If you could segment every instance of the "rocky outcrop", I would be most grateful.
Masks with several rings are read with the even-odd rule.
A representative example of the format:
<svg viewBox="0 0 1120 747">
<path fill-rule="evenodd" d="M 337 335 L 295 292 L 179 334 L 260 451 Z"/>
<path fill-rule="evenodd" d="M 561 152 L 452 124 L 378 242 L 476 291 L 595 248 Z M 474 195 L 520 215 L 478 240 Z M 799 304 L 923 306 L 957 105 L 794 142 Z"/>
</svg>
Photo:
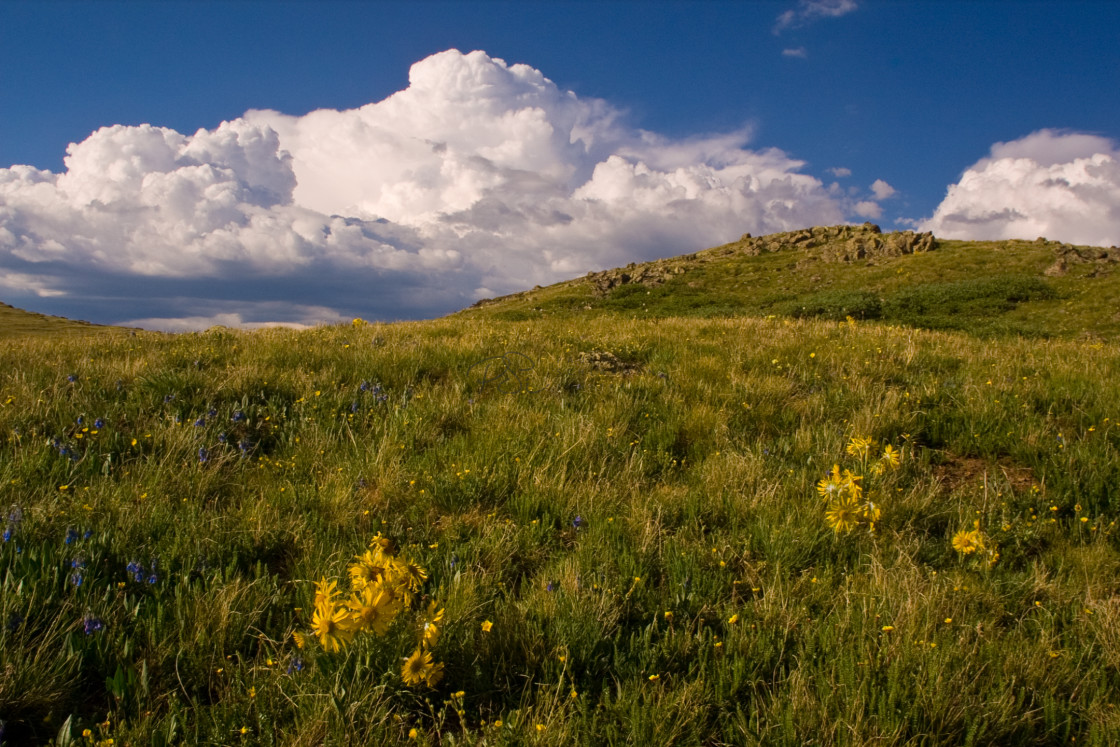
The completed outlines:
<svg viewBox="0 0 1120 747">
<path fill-rule="evenodd" d="M 865 223 L 859 226 L 845 225 L 812 228 L 754 238 L 748 234 L 741 238 L 729 253 L 737 252 L 755 256 L 767 252 L 775 252 L 798 248 L 822 248 L 821 257 L 827 261 L 843 262 L 880 257 L 894 257 L 937 249 L 937 242 L 931 233 L 917 233 L 910 231 L 882 234 L 880 227 L 871 223 Z"/>
<path fill-rule="evenodd" d="M 687 272 L 684 263 L 694 260 L 684 259 L 677 260 L 660 260 L 640 265 L 631 262 L 626 268 L 613 269 L 595 273 L 589 273 L 585 278 L 592 283 L 599 294 L 604 294 L 618 286 L 631 283 L 638 283 L 649 286 L 658 285 L 665 282 L 668 278 Z M 693 258 L 697 255 L 687 255 Z"/>
<path fill-rule="evenodd" d="M 910 231 L 882 234 L 880 227 L 872 223 L 859 225 L 821 226 L 758 237 L 745 234 L 737 242 L 679 257 L 659 260 L 639 265 L 632 263 L 626 267 L 590 273 L 584 279 L 593 285 L 598 295 L 604 295 L 619 286 L 634 283 L 650 286 L 660 285 L 674 276 L 686 273 L 690 268 L 734 254 L 758 255 L 796 249 L 820 249 L 815 254 L 818 258 L 832 262 L 847 262 L 884 257 L 895 257 L 937 249 L 937 242 L 932 233 L 917 233 Z"/>
<path fill-rule="evenodd" d="M 1044 271 L 1045 275 L 1052 277 L 1065 275 L 1072 266 L 1088 264 L 1094 265 L 1086 276 L 1095 277 L 1109 273 L 1116 264 L 1120 263 L 1120 250 L 1116 247 L 1107 248 L 1093 247 L 1080 247 L 1065 243 L 1047 242 L 1040 238 L 1039 243 L 1050 243 L 1055 252 L 1055 262 Z"/>
</svg>

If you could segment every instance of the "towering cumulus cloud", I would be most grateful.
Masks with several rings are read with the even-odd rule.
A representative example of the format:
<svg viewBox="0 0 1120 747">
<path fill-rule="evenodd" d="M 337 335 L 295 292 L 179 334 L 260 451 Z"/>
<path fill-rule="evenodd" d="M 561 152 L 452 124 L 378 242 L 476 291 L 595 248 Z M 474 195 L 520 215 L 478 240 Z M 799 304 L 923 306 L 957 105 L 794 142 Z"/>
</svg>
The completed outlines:
<svg viewBox="0 0 1120 747">
<path fill-rule="evenodd" d="M 1108 138 L 1043 129 L 1018 140 L 993 145 L 989 156 L 968 169 L 956 184 L 949 187 L 947 195 L 931 217 L 921 224 L 921 228 L 947 238 L 976 239 L 1033 239 L 1040 236 L 1078 244 L 1108 246 L 1120 244 L 1120 149 Z"/>
<path fill-rule="evenodd" d="M 32 297 L 43 310 L 106 322 L 141 321 L 144 325 L 178 330 L 216 323 L 312 323 L 359 315 L 370 318 L 424 317 L 446 313 L 483 297 L 556 281 L 606 267 L 686 252 L 735 238 L 745 231 L 763 233 L 844 220 L 847 207 L 780 150 L 748 150 L 748 131 L 673 140 L 626 126 L 610 104 L 561 90 L 534 68 L 452 49 L 414 64 L 407 89 L 354 110 L 318 110 L 299 117 L 259 109 L 191 136 L 151 125 L 104 127 L 69 149 L 61 175 L 20 165 L 0 170 L 0 296 L 13 303 Z"/>
</svg>

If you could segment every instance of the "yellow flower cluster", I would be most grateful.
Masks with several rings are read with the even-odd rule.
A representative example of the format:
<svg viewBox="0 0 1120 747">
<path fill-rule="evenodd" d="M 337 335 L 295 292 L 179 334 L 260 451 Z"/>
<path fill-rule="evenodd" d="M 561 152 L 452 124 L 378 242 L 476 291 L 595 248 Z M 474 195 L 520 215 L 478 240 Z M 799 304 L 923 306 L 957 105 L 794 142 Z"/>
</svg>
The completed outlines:
<svg viewBox="0 0 1120 747">
<path fill-rule="evenodd" d="M 989 565 L 994 565 L 999 559 L 998 544 L 979 529 L 979 520 L 975 520 L 973 530 L 960 530 L 953 537 L 951 541 L 953 547 L 961 556 L 972 555 L 978 558 L 985 557 Z"/>
<path fill-rule="evenodd" d="M 378 533 L 370 543 L 370 549 L 356 557 L 348 569 L 350 592 L 346 599 L 341 596 L 337 582 L 324 578 L 317 582 L 312 621 L 312 631 L 326 652 L 337 652 L 350 643 L 357 633 L 365 631 L 384 636 L 401 611 L 411 607 L 421 587 L 428 577 L 427 571 L 417 563 L 395 552 L 391 541 Z M 405 660 L 401 676 L 409 686 L 424 683 L 433 688 L 443 675 L 443 665 L 433 661 L 431 652 L 440 636 L 444 613 L 433 600 L 427 605 L 419 631 L 419 641 L 416 651 Z"/>
<path fill-rule="evenodd" d="M 817 492 L 827 502 L 825 517 L 829 525 L 837 534 L 849 532 L 864 522 L 868 523 L 869 530 L 873 531 L 882 511 L 869 492 L 866 496 L 861 482 L 863 475 L 856 475 L 849 469 L 840 470 L 839 464 L 834 464 L 832 471 L 817 483 Z M 868 466 L 868 462 L 874 443 L 870 438 L 852 437 L 846 451 L 860 460 L 863 467 L 869 469 L 872 475 L 879 476 L 888 468 L 898 468 L 901 459 L 900 452 L 887 443 L 880 456 Z"/>
</svg>

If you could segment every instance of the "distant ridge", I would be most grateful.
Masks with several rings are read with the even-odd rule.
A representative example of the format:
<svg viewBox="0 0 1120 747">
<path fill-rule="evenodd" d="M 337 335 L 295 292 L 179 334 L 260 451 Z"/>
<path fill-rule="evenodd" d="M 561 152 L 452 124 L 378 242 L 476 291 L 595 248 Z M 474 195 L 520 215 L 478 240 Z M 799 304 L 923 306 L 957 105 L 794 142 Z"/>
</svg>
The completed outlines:
<svg viewBox="0 0 1120 747">
<path fill-rule="evenodd" d="M 0 302 L 0 340 L 49 334 L 63 334 L 67 335 L 119 331 L 123 331 L 127 328 L 93 324 L 89 322 L 31 312 Z"/>
</svg>

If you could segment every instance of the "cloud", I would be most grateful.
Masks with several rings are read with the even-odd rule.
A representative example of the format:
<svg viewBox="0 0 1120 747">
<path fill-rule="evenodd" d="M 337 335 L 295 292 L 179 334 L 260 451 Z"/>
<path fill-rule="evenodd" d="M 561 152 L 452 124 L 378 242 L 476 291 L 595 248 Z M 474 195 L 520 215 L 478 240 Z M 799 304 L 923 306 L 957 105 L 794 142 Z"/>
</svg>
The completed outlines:
<svg viewBox="0 0 1120 747">
<path fill-rule="evenodd" d="M 846 220 L 854 200 L 799 172 L 805 164 L 774 148 L 749 149 L 751 129 L 673 139 L 626 125 L 620 112 L 605 101 L 576 97 L 525 64 L 509 64 L 480 52 L 448 50 L 419 61 L 411 67 L 408 87 L 379 102 L 348 110 L 322 109 L 299 117 L 261 109 L 190 135 L 151 125 L 105 127 L 68 149 L 62 174 L 19 165 L 0 170 L 0 275 L 9 303 L 32 298 L 42 310 L 103 322 L 133 322 L 171 330 L 216 323 L 304 325 L 349 318 L 388 319 L 427 318 L 460 309 L 478 299 L 568 279 L 595 270 L 684 253 L 734 239 L 746 231 L 760 234 Z"/>
<path fill-rule="evenodd" d="M 827 172 L 838 178 L 843 178 L 851 176 L 851 170 L 847 168 L 843 167 L 835 167 L 827 169 Z"/>
<path fill-rule="evenodd" d="M 1105 246 L 1120 244 L 1120 150 L 1115 142 L 1099 136 L 1049 129 L 1043 129 L 1011 142 L 993 144 L 988 158 L 982 159 L 965 171 L 957 183 L 950 186 L 945 197 L 930 218 L 921 221 L 920 228 L 946 238 L 986 240 L 1047 238 L 1078 244 Z"/>
<path fill-rule="evenodd" d="M 879 219 L 882 214 L 881 206 L 875 202 L 869 201 L 861 201 L 854 204 L 854 211 L 856 215 L 866 218 L 873 219 Z"/>
<path fill-rule="evenodd" d="M 890 198 L 896 194 L 896 190 L 885 181 L 881 179 L 877 179 L 871 186 L 871 190 L 875 196 L 875 200 L 882 200 Z"/>
<path fill-rule="evenodd" d="M 804 59 L 807 58 L 807 50 L 803 47 L 796 48 L 788 48 L 782 50 L 782 55 L 786 57 L 791 57 Z"/>
<path fill-rule="evenodd" d="M 799 0 L 797 7 L 784 12 L 777 17 L 773 32 L 776 36 L 787 28 L 797 28 L 823 18 L 835 18 L 854 11 L 858 8 L 857 0 Z"/>
</svg>

